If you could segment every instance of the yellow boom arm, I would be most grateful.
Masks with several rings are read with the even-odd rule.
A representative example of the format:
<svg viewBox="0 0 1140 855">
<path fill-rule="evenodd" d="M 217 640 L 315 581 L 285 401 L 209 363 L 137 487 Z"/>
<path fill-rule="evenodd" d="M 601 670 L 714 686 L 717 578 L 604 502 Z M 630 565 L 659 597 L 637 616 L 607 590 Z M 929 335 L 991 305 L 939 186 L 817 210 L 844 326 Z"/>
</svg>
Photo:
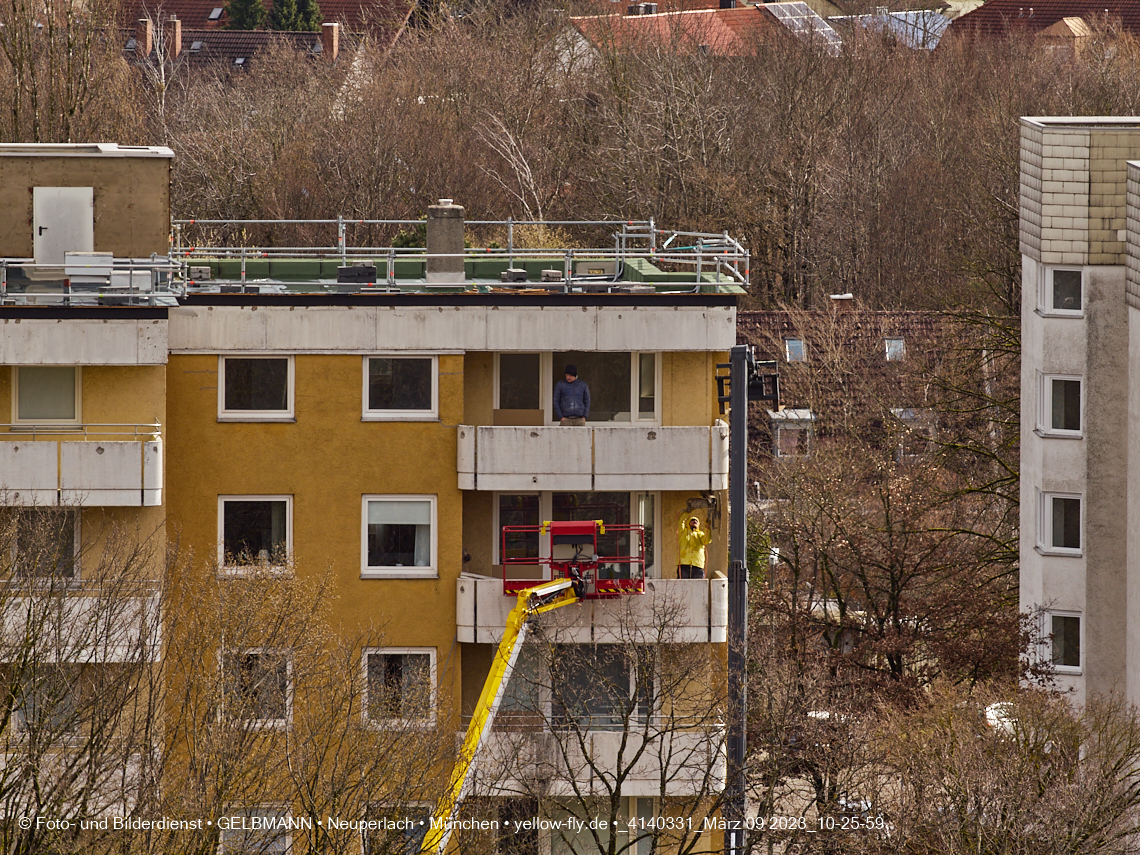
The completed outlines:
<svg viewBox="0 0 1140 855">
<path fill-rule="evenodd" d="M 472 769 L 480 749 L 491 732 L 493 723 L 529 628 L 529 619 L 536 615 L 578 602 L 581 597 L 573 579 L 557 579 L 518 592 L 517 603 L 509 614 L 501 641 L 477 703 L 446 792 L 439 801 L 423 842 L 422 854 L 444 855 L 451 832 L 452 824 L 469 789 Z"/>
</svg>

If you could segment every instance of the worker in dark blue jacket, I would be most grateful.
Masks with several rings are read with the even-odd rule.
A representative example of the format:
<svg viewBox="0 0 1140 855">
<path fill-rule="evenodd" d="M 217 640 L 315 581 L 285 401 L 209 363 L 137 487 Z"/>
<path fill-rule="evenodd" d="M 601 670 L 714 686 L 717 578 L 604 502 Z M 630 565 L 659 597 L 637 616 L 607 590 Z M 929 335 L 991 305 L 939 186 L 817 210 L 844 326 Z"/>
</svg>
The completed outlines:
<svg viewBox="0 0 1140 855">
<path fill-rule="evenodd" d="M 578 372 L 574 363 L 565 366 L 565 379 L 560 381 L 555 385 L 553 400 L 554 417 L 563 425 L 584 426 L 590 411 L 591 402 L 589 389 L 586 382 L 578 379 Z"/>
</svg>

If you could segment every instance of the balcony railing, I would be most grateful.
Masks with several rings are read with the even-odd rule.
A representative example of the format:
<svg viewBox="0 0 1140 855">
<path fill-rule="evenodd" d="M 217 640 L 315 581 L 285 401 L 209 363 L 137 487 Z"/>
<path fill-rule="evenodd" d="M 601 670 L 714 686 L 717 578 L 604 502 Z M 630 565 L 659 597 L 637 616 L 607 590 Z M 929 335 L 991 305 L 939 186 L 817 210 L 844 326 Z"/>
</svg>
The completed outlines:
<svg viewBox="0 0 1140 855">
<path fill-rule="evenodd" d="M 458 426 L 458 485 L 460 489 L 492 491 L 591 490 L 727 490 L 728 454 L 728 426 L 719 422 L 713 426 L 531 427 L 484 426 Z"/>
<path fill-rule="evenodd" d="M 162 505 L 163 468 L 161 428 L 160 424 L 90 424 L 58 425 L 0 424 L 0 506 L 40 506 L 65 505 L 86 507 L 109 506 L 138 507 Z"/>
<path fill-rule="evenodd" d="M 727 581 L 723 579 L 647 579 L 644 594 L 631 594 L 608 600 L 589 600 L 576 607 L 552 612 L 544 617 L 545 625 L 561 643 L 725 643 L 727 636 Z M 471 643 L 499 643 L 508 615 L 516 600 L 515 596 L 504 596 L 502 579 L 465 573 L 457 581 L 457 641 Z"/>
</svg>

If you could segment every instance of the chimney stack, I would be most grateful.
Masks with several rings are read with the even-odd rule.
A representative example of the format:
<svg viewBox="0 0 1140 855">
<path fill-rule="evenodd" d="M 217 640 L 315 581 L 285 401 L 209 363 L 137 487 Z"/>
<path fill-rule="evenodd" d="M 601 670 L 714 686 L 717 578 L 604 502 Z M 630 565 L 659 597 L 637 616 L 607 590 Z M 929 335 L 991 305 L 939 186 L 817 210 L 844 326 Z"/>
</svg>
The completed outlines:
<svg viewBox="0 0 1140 855">
<path fill-rule="evenodd" d="M 454 204 L 452 199 L 440 199 L 438 205 L 429 206 L 426 227 L 426 284 L 462 283 L 465 277 L 464 256 L 464 233 L 465 208 Z"/>
<path fill-rule="evenodd" d="M 136 52 L 138 56 L 144 58 L 149 56 L 153 49 L 153 23 L 150 18 L 138 19 L 136 27 L 135 42 L 136 40 Z"/>
<path fill-rule="evenodd" d="M 325 60 L 331 62 L 336 60 L 339 52 L 339 23 L 322 23 L 321 35 L 322 55 Z"/>
<path fill-rule="evenodd" d="M 182 22 L 178 19 L 176 15 L 171 15 L 168 21 L 165 35 L 167 55 L 169 59 L 176 59 L 180 54 L 182 47 Z"/>
</svg>

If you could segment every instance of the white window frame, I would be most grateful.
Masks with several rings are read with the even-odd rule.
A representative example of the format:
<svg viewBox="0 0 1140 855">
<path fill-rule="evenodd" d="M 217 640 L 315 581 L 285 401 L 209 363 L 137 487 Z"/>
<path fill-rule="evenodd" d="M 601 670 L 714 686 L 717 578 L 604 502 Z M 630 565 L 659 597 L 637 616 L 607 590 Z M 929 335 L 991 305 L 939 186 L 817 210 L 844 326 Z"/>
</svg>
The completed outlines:
<svg viewBox="0 0 1140 855">
<path fill-rule="evenodd" d="M 25 365 L 23 366 L 12 366 L 12 424 L 17 425 L 78 425 L 82 423 L 82 366 Z M 37 419 L 21 418 L 19 414 L 19 376 L 21 368 L 71 368 L 74 373 L 74 388 L 75 392 L 74 407 L 75 417 L 68 419 Z"/>
<path fill-rule="evenodd" d="M 905 360 L 907 356 L 906 340 L 904 336 L 884 336 L 883 340 L 884 346 L 885 360 L 889 362 L 900 362 Z M 892 354 L 892 342 L 899 342 L 899 348 Z"/>
<path fill-rule="evenodd" d="M 222 422 L 295 422 L 295 358 L 293 354 L 270 353 L 261 352 L 255 353 L 232 352 L 218 355 L 218 394 L 217 421 Z M 225 410 L 225 363 L 227 359 L 262 360 L 287 360 L 287 407 L 283 410 Z"/>
<path fill-rule="evenodd" d="M 367 725 L 380 728 L 434 729 L 438 715 L 438 694 L 437 649 L 433 647 L 368 647 L 362 649 L 361 662 L 362 685 L 361 714 L 363 722 Z M 368 658 L 371 654 L 396 655 L 429 655 L 429 714 L 426 718 L 404 719 L 372 719 L 369 714 L 370 704 L 368 696 L 369 683 Z"/>
<path fill-rule="evenodd" d="M 261 647 L 244 647 L 228 650 L 224 649 L 218 652 L 222 681 L 222 704 L 219 713 L 223 719 L 238 724 L 245 725 L 258 730 L 286 730 L 291 728 L 293 720 L 295 687 L 294 682 L 294 650 L 287 648 Z M 250 655 L 283 655 L 286 663 L 286 676 L 285 719 L 259 719 L 230 717 L 227 708 L 228 693 L 226 683 L 228 676 L 226 672 L 226 655 L 241 656 Z"/>
<path fill-rule="evenodd" d="M 438 578 L 438 541 L 439 537 L 438 514 L 438 498 L 436 494 L 364 494 L 362 498 L 361 527 L 361 579 L 424 578 Z M 369 502 L 401 502 L 425 501 L 430 503 L 430 554 L 429 565 L 425 567 L 373 567 L 368 564 L 368 510 Z"/>
<path fill-rule="evenodd" d="M 1039 395 L 1038 432 L 1043 436 L 1073 438 L 1083 438 L 1085 400 L 1084 379 L 1079 375 L 1051 374 L 1040 374 Z M 1052 427 L 1051 423 L 1052 411 L 1052 384 L 1053 380 L 1066 381 L 1077 381 L 1080 385 L 1080 395 L 1079 416 L 1080 428 L 1075 431 Z"/>
<path fill-rule="evenodd" d="M 439 355 L 435 353 L 403 352 L 393 353 L 381 352 L 365 354 L 362 361 L 362 421 L 439 421 Z M 369 409 L 369 365 L 370 359 L 429 359 L 431 364 L 431 377 L 430 408 L 425 410 Z"/>
<path fill-rule="evenodd" d="M 587 425 L 611 427 L 626 425 L 637 426 L 660 425 L 662 417 L 662 402 L 663 360 L 661 351 L 641 350 L 628 351 L 630 359 L 630 379 L 629 422 L 593 422 L 587 421 Z M 655 382 L 654 413 L 651 418 L 639 418 L 639 398 L 640 370 L 639 358 L 641 354 L 653 354 Z M 540 392 L 546 424 L 559 424 L 554 420 L 553 399 L 554 385 L 547 386 L 554 370 L 554 351 L 545 351 L 540 353 L 541 359 L 541 379 Z M 499 370 L 498 354 L 496 352 L 494 378 L 494 404 L 498 406 Z M 589 385 L 590 377 L 581 377 Z"/>
<path fill-rule="evenodd" d="M 1046 648 L 1045 655 L 1046 662 L 1057 674 L 1080 675 L 1083 671 L 1083 664 L 1085 656 L 1085 624 L 1082 613 L 1078 611 L 1059 609 L 1051 609 L 1043 612 L 1044 627 L 1043 636 Z M 1052 628 L 1052 617 L 1074 617 L 1078 619 L 1079 625 L 1080 664 L 1076 666 L 1061 665 L 1053 663 L 1054 643 Z"/>
<path fill-rule="evenodd" d="M 1039 268 L 1041 273 L 1038 301 L 1038 313 L 1045 316 L 1072 318 L 1079 318 L 1084 317 L 1084 308 L 1087 297 L 1086 277 L 1082 267 L 1069 265 L 1047 265 Z M 1081 308 L 1077 310 L 1053 308 L 1054 290 L 1053 273 L 1057 271 L 1076 272 L 1080 274 L 1081 282 Z"/>
<path fill-rule="evenodd" d="M 1083 547 L 1085 540 L 1085 506 L 1083 494 L 1077 493 L 1054 492 L 1039 492 L 1040 499 L 1039 503 L 1038 550 L 1045 554 L 1063 556 L 1080 557 L 1083 553 Z M 1076 548 L 1057 546 L 1052 545 L 1053 538 L 1052 517 L 1052 505 L 1053 499 L 1077 499 L 1080 503 L 1080 540 L 1081 546 Z"/>
<path fill-rule="evenodd" d="M 275 814 L 280 817 L 292 819 L 290 807 L 283 805 L 267 804 L 228 809 L 225 816 L 218 822 L 220 827 L 222 820 L 229 826 L 239 819 L 243 825 L 245 820 L 255 815 Z M 235 849 L 228 845 L 226 839 L 226 834 L 235 834 L 244 836 L 247 830 L 240 826 L 236 828 L 228 827 L 219 829 L 217 855 L 229 855 L 234 852 L 249 851 Z M 284 853 L 293 853 L 293 837 L 291 831 L 287 829 L 279 836 L 284 840 Z M 242 841 L 240 839 L 233 842 L 239 846 Z"/>
<path fill-rule="evenodd" d="M 81 577 L 82 533 L 81 535 L 82 513 L 80 507 L 64 507 L 61 512 L 70 513 L 73 517 L 73 573 L 69 576 L 62 576 L 54 574 L 35 576 L 29 576 L 19 572 L 15 572 L 13 578 L 23 583 L 35 582 L 47 586 L 80 585 Z M 11 546 L 11 559 L 15 571 L 18 558 L 18 535 Z M 36 510 L 33 508 L 18 508 L 16 513 L 25 513 Z"/>
<path fill-rule="evenodd" d="M 253 495 L 219 495 L 217 509 L 217 557 L 219 570 L 229 575 L 238 575 L 270 571 L 278 573 L 287 572 L 293 555 L 293 496 L 285 494 Z M 227 564 L 225 552 L 224 507 L 227 501 L 257 501 L 261 502 L 284 501 L 286 505 L 286 564 L 265 563 L 239 564 Z"/>
<path fill-rule="evenodd" d="M 766 411 L 773 431 L 772 437 L 773 443 L 772 451 L 774 459 L 787 459 L 810 458 L 814 452 L 814 428 L 816 419 L 815 415 L 811 410 L 803 409 L 784 409 L 779 411 Z M 780 450 L 780 438 L 779 434 L 780 430 L 797 431 L 807 431 L 807 453 L 803 454 L 782 454 Z"/>
<path fill-rule="evenodd" d="M 630 497 L 630 524 L 639 524 L 639 496 L 651 494 L 654 498 L 653 529 L 656 539 L 656 547 L 655 564 L 646 567 L 646 579 L 662 578 L 661 554 L 663 533 L 662 526 L 662 492 L 641 490 L 585 491 L 550 490 L 543 491 L 513 490 L 501 490 L 492 493 L 492 565 L 501 567 L 501 529 L 499 496 L 504 495 L 537 495 L 539 499 L 539 522 L 551 520 L 553 516 L 553 502 L 552 497 L 554 492 L 607 492 L 628 493 Z M 550 535 L 539 533 L 539 557 L 544 558 L 550 556 Z M 631 549 L 636 549 L 637 543 L 631 539 Z"/>
<path fill-rule="evenodd" d="M 801 337 L 788 337 L 784 339 L 784 349 L 785 361 L 790 364 L 805 363 L 808 361 L 806 345 L 806 340 Z M 792 342 L 799 342 L 801 355 L 799 359 L 793 359 L 790 344 Z"/>
</svg>

